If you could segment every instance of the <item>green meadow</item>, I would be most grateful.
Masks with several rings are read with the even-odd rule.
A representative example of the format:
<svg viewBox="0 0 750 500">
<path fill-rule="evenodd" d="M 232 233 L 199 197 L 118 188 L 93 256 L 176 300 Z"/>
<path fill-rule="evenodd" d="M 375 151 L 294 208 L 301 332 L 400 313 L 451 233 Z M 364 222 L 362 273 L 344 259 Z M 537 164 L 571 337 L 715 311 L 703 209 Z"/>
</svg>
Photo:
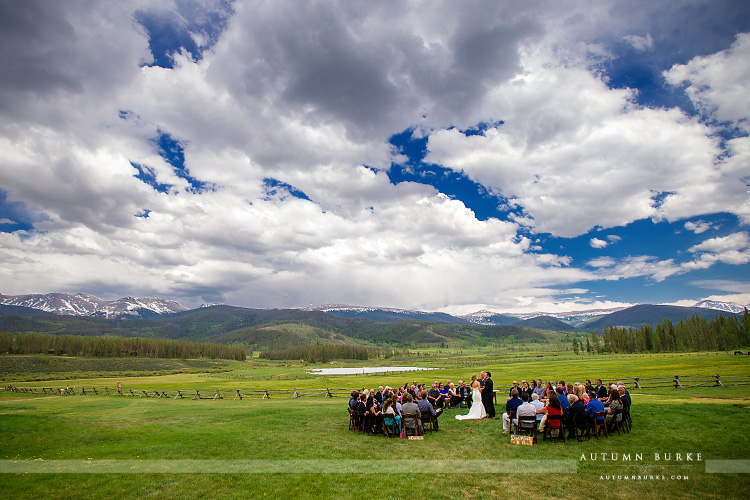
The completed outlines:
<svg viewBox="0 0 750 500">
<path fill-rule="evenodd" d="M 0 392 L 0 490 L 4 498 L 359 498 L 652 498 L 745 498 L 750 484 L 750 385 L 719 387 L 635 389 L 632 378 L 736 376 L 750 375 L 750 357 L 710 353 L 657 356 L 575 356 L 540 352 L 435 350 L 380 363 L 439 368 L 431 372 L 319 377 L 307 373 L 313 367 L 370 366 L 374 363 L 337 362 L 319 366 L 254 359 L 216 363 L 198 360 L 168 365 L 114 359 L 111 365 L 67 358 L 64 371 L 51 371 L 51 380 L 29 370 L 29 366 L 44 365 L 44 357 L 0 357 L 0 377 L 4 386 L 49 387 L 114 387 L 117 382 L 136 390 L 198 389 L 209 395 L 216 389 L 233 390 L 268 389 L 272 398 L 177 399 L 96 395 L 57 396 Z M 532 446 L 511 445 L 499 418 L 475 422 L 454 420 L 467 409 L 448 409 L 440 419 L 440 432 L 426 434 L 423 440 L 389 439 L 348 430 L 347 397 L 273 397 L 274 390 L 298 388 L 349 388 L 403 385 L 405 381 L 464 380 L 483 369 L 492 370 L 496 388 L 503 389 L 513 380 L 536 378 L 582 382 L 586 379 L 625 380 L 632 396 L 633 432 L 600 440 L 560 443 L 540 442 Z"/>
</svg>

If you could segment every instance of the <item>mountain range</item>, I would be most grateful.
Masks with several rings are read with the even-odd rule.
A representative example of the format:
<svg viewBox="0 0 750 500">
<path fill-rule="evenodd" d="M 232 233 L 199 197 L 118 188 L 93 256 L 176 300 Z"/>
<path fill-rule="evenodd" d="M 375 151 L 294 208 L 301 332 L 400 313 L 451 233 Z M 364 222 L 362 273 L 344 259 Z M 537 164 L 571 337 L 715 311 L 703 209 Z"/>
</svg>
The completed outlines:
<svg viewBox="0 0 750 500">
<path fill-rule="evenodd" d="M 13 296 L 0 295 L 0 305 L 8 307 L 25 308 L 41 311 L 58 315 L 96 317 L 112 319 L 117 318 L 145 318 L 186 311 L 189 309 L 176 301 L 158 298 L 144 298 L 126 297 L 116 300 L 104 300 L 92 295 L 84 293 L 71 294 L 67 293 L 49 293 L 47 294 L 37 294 Z"/>
<path fill-rule="evenodd" d="M 645 323 L 654 324 L 666 319 L 677 321 L 696 314 L 703 317 L 711 317 L 721 313 L 738 314 L 743 313 L 746 306 L 734 303 L 711 301 L 701 301 L 690 307 L 664 306 L 643 304 L 627 308 L 597 309 L 573 312 L 553 313 L 503 314 L 490 311 L 481 311 L 461 316 L 438 312 L 427 312 L 403 309 L 370 307 L 340 304 L 332 304 L 294 308 L 288 311 L 320 312 L 350 319 L 364 319 L 387 323 L 406 320 L 461 325 L 480 325 L 484 326 L 513 325 L 555 331 L 597 330 L 610 325 L 636 327 Z M 178 302 L 166 299 L 126 297 L 116 300 L 105 300 L 86 293 L 50 293 L 12 296 L 0 294 L 0 312 L 25 314 L 46 313 L 58 315 L 113 319 L 141 319 L 186 312 L 190 310 Z"/>
</svg>

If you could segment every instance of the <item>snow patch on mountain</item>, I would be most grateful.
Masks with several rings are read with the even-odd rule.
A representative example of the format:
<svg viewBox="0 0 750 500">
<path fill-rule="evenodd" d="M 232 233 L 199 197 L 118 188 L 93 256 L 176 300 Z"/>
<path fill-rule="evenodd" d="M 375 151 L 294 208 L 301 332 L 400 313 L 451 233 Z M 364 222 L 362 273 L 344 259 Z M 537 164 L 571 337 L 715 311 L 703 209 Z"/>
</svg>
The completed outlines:
<svg viewBox="0 0 750 500">
<path fill-rule="evenodd" d="M 189 309 L 176 301 L 159 298 L 145 298 L 127 297 L 116 300 L 108 301 L 86 293 L 71 294 L 65 293 L 50 293 L 13 296 L 0 295 L 0 304 L 4 305 L 26 307 L 60 315 L 111 318 L 141 318 L 184 311 Z"/>
<path fill-rule="evenodd" d="M 702 300 L 694 305 L 694 307 L 705 308 L 709 309 L 718 310 L 735 314 L 744 312 L 745 308 L 750 308 L 750 306 L 744 305 L 739 304 L 731 302 L 726 302 L 707 300 Z"/>
</svg>

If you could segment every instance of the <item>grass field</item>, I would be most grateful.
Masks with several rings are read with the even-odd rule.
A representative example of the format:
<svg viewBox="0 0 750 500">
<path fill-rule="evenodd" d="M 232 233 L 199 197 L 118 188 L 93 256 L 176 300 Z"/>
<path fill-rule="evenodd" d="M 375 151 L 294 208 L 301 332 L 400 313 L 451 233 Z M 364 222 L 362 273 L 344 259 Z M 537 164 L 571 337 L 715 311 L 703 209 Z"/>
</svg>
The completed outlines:
<svg viewBox="0 0 750 500">
<path fill-rule="evenodd" d="M 634 429 L 631 433 L 606 439 L 562 444 L 540 443 L 530 447 L 511 444 L 502 432 L 500 419 L 475 422 L 457 421 L 452 416 L 468 410 L 448 410 L 440 419 L 440 433 L 428 433 L 423 441 L 389 439 L 349 432 L 345 398 L 286 398 L 230 400 L 176 400 L 103 396 L 32 396 L 7 392 L 0 401 L 0 490 L 4 498 L 374 498 L 638 498 L 747 498 L 750 474 L 706 473 L 725 464 L 716 460 L 750 460 L 750 385 L 741 387 L 637 390 L 632 389 Z M 510 380 L 535 377 L 571 380 L 688 375 L 749 375 L 750 360 L 723 355 L 652 357 L 598 357 L 582 360 L 503 356 L 479 352 L 460 355 L 432 353 L 429 364 L 447 367 L 430 373 L 314 378 L 306 377 L 307 364 L 257 361 L 230 364 L 231 372 L 121 377 L 122 373 L 109 373 L 129 387 L 154 389 L 181 388 L 354 387 L 403 384 L 404 380 L 465 379 L 483 367 L 492 369 L 496 387 L 505 387 Z M 51 382 L 43 385 L 113 385 L 113 377 L 100 377 Z M 3 383 L 40 387 L 40 381 L 20 383 L 9 373 L 2 373 Z M 486 360 L 486 366 L 451 366 L 450 361 L 471 365 Z M 426 360 L 407 359 L 404 364 L 427 365 Z"/>
</svg>

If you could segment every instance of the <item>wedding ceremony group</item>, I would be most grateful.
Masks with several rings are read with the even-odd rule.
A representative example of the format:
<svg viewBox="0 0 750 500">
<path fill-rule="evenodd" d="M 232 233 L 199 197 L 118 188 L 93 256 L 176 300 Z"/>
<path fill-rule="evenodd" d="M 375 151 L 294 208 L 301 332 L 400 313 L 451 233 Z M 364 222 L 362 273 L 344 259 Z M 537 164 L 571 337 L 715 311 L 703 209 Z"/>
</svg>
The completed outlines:
<svg viewBox="0 0 750 500">
<path fill-rule="evenodd" d="M 415 381 L 396 388 L 390 386 L 352 391 L 348 406 L 350 430 L 390 437 L 422 436 L 427 431 L 438 431 L 440 418 L 446 410 L 453 410 L 455 420 L 475 421 L 496 419 L 496 405 L 505 406 L 502 415 L 502 434 L 527 435 L 536 443 L 538 433 L 545 440 L 564 442 L 571 439 L 598 438 L 609 437 L 610 433 L 630 432 L 632 425 L 630 410 L 632 402 L 629 392 L 622 381 L 605 385 L 601 379 L 587 380 L 583 383 L 535 379 L 514 381 L 508 389 L 497 389 L 489 371 L 472 375 L 468 382 L 434 381 L 428 390 L 427 384 Z M 460 411 L 469 408 L 468 414 Z"/>
</svg>

